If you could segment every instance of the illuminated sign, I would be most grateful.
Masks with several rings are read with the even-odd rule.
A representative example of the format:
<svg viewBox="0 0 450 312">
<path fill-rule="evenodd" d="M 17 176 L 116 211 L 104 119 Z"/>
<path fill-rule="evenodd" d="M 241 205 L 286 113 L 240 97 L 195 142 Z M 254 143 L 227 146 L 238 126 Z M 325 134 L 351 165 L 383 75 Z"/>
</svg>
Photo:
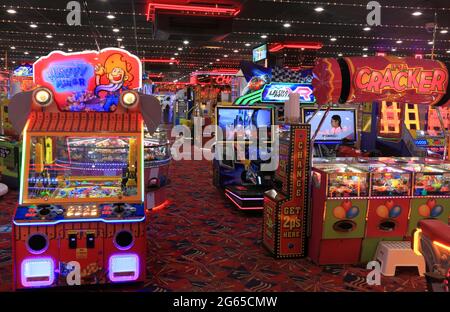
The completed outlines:
<svg viewBox="0 0 450 312">
<path fill-rule="evenodd" d="M 24 64 L 15 68 L 13 72 L 13 75 L 19 77 L 29 77 L 33 76 L 33 66 L 29 64 Z"/>
<path fill-rule="evenodd" d="M 300 96 L 300 103 L 314 103 L 315 99 L 313 93 L 313 87 L 309 84 L 285 83 L 272 83 L 265 86 L 262 95 L 262 102 L 282 103 L 289 100 L 289 93 L 298 93 Z"/>
<path fill-rule="evenodd" d="M 190 83 L 193 84 L 203 84 L 222 85 L 230 85 L 233 77 L 235 75 L 192 75 L 191 78 Z"/>
<path fill-rule="evenodd" d="M 94 75 L 94 68 L 92 65 L 81 60 L 71 60 L 73 61 L 50 62 L 49 65 L 43 72 L 44 81 L 48 82 L 54 87 L 57 92 L 72 91 L 85 91 L 87 88 L 89 79 Z"/>
<path fill-rule="evenodd" d="M 253 62 L 257 62 L 263 60 L 267 58 L 267 45 L 265 44 L 253 49 Z"/>
<path fill-rule="evenodd" d="M 70 53 L 55 51 L 46 56 L 41 58 L 33 64 L 33 79 L 35 84 L 50 89 L 53 93 L 55 101 L 59 109 L 63 111 L 88 111 L 111 112 L 116 110 L 119 102 L 121 91 L 142 88 L 142 66 L 139 58 L 122 49 L 108 48 L 100 51 L 89 51 Z"/>
<path fill-rule="evenodd" d="M 408 90 L 415 90 L 420 94 L 430 94 L 433 92 L 445 93 L 448 79 L 447 72 L 443 69 L 436 68 L 431 70 L 425 70 L 419 67 L 415 68 L 409 68 L 408 66 L 393 64 L 387 67 L 383 70 L 375 70 L 369 67 L 361 67 L 355 76 L 355 84 L 358 89 L 367 92 L 380 93 L 385 90 L 391 90 L 399 93 Z"/>
</svg>

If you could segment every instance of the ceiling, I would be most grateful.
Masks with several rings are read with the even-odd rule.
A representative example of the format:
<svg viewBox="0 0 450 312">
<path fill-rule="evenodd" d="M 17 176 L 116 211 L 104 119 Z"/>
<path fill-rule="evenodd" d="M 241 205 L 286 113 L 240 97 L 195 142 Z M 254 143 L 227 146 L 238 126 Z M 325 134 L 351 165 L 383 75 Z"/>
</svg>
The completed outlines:
<svg viewBox="0 0 450 312">
<path fill-rule="evenodd" d="M 344 56 L 373 55 L 379 50 L 400 56 L 409 56 L 419 53 L 426 55 L 431 53 L 433 46 L 436 60 L 450 61 L 450 1 L 410 0 L 378 1 L 381 5 L 381 24 L 365 31 L 368 1 L 352 0 L 336 0 L 332 3 L 323 1 L 279 0 L 253 0 L 241 1 L 243 10 L 233 19 L 232 32 L 220 42 L 198 41 L 188 35 L 182 40 L 164 41 L 153 39 L 152 22 L 147 20 L 145 12 L 148 0 L 100 0 L 78 1 L 84 3 L 80 26 L 69 26 L 66 21 L 67 11 L 65 7 L 68 1 L 44 0 L 2 0 L 0 4 L 0 67 L 13 67 L 22 62 L 31 61 L 54 50 L 73 51 L 121 46 L 142 58 L 179 60 L 179 64 L 146 64 L 146 71 L 153 73 L 164 73 L 165 80 L 186 79 L 192 71 L 219 68 L 238 68 L 240 60 L 251 60 L 251 49 L 264 42 L 297 41 L 320 41 L 324 47 L 317 51 L 288 49 L 282 52 L 285 59 L 285 65 L 298 67 L 312 65 L 317 57 L 337 57 L 341 52 Z M 425 25 L 436 20 L 438 25 L 434 41 L 432 31 L 427 30 Z M 316 12 L 315 7 L 323 7 L 323 12 Z M 16 10 L 15 14 L 7 13 L 8 9 Z M 415 16 L 411 13 L 421 11 L 421 15 Z M 108 19 L 107 15 L 114 15 L 115 19 Z M 283 27 L 286 23 L 291 24 L 289 28 Z M 184 44 L 183 40 L 188 40 L 189 44 Z M 267 35 L 265 40 L 260 35 Z M 114 27 L 120 31 L 114 32 Z"/>
</svg>

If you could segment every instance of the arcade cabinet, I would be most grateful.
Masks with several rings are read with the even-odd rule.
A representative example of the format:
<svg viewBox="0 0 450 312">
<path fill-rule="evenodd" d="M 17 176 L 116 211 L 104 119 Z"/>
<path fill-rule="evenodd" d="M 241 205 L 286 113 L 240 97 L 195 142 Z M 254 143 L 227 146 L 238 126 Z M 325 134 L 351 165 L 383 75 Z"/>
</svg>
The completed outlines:
<svg viewBox="0 0 450 312">
<path fill-rule="evenodd" d="M 273 136 L 271 132 L 274 119 L 274 112 L 270 107 L 258 106 L 216 106 L 216 156 L 213 162 L 213 182 L 216 187 L 223 188 L 226 196 L 241 210 L 263 210 L 263 195 L 265 191 L 271 188 L 273 171 L 263 171 L 262 166 L 270 161 L 270 150 Z M 266 136 L 261 135 L 265 130 Z"/>
<path fill-rule="evenodd" d="M 151 134 L 160 122 L 161 111 L 159 102 L 154 97 L 137 93 L 134 89 L 141 87 L 141 64 L 138 58 L 124 50 L 110 48 L 99 51 L 64 54 L 60 52 L 53 52 L 35 62 L 34 82 L 41 86 L 32 92 L 20 93 L 13 97 L 10 106 L 10 118 L 17 132 L 23 132 L 21 183 L 19 202 L 14 214 L 12 236 L 14 283 L 14 289 L 112 283 L 141 282 L 145 279 L 146 257 L 146 226 L 144 176 L 144 121 Z M 110 72 L 121 73 L 114 81 L 119 84 L 114 92 L 109 90 Z"/>
</svg>

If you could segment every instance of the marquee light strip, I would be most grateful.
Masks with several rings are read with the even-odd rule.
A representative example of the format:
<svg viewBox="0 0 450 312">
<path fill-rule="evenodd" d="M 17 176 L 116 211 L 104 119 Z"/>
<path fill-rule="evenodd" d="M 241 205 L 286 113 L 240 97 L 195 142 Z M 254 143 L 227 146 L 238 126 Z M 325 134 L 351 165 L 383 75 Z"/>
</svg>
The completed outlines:
<svg viewBox="0 0 450 312">
<path fill-rule="evenodd" d="M 431 39 L 422 39 L 402 38 L 382 37 L 378 37 L 370 36 L 372 37 L 356 36 L 336 35 L 326 34 L 328 35 L 316 34 L 301 34 L 279 33 L 257 32 L 233 32 L 233 34 L 246 35 L 259 36 L 264 34 L 270 36 L 301 37 L 307 37 L 314 38 L 312 37 L 326 38 L 330 38 L 332 37 L 344 39 L 352 39 L 375 40 L 385 40 L 396 41 L 398 40 L 414 42 L 427 42 Z M 439 42 L 450 43 L 450 40 L 435 40 L 435 42 Z"/>
<path fill-rule="evenodd" d="M 294 0 L 258 0 L 259 2 L 282 3 L 302 4 L 307 5 L 311 5 L 334 6 L 343 6 L 362 7 L 366 8 L 367 4 L 365 3 L 353 3 L 331 2 L 310 1 Z M 446 7 L 437 8 L 423 7 L 402 6 L 394 5 L 384 5 L 383 3 L 383 8 L 394 9 L 400 9 L 405 10 L 403 9 L 418 10 L 429 10 L 450 11 L 450 8 Z"/>
<path fill-rule="evenodd" d="M 322 22 L 299 20 L 287 20 L 279 19 L 257 18 L 252 18 L 238 17 L 233 20 L 239 21 L 250 22 L 277 23 L 278 24 L 290 23 L 288 24 L 313 25 L 320 25 L 337 26 L 354 27 L 358 27 L 362 28 L 368 25 L 364 23 L 355 23 L 333 22 Z M 419 29 L 423 30 L 425 26 L 421 25 L 411 25 L 389 24 L 383 24 L 375 26 L 378 28 L 402 28 L 415 29 Z M 437 30 L 441 30 L 444 29 L 448 30 L 448 27 L 438 27 Z"/>
</svg>

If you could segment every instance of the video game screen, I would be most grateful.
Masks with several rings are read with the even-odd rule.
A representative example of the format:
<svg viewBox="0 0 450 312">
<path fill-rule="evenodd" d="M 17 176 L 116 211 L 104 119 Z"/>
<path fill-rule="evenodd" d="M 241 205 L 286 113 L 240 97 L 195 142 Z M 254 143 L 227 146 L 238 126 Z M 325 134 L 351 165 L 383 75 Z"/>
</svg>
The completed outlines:
<svg viewBox="0 0 450 312">
<path fill-rule="evenodd" d="M 332 108 L 326 117 L 315 139 L 316 142 L 331 141 L 341 141 L 345 139 L 352 141 L 356 141 L 356 119 L 355 110 L 333 109 Z M 311 124 L 311 136 L 315 133 L 326 110 L 320 110 L 309 123 Z M 315 109 L 303 109 L 303 118 L 304 122 L 308 121 L 310 117 L 315 113 Z"/>
<path fill-rule="evenodd" d="M 262 128 L 266 128 L 269 141 L 271 137 L 272 111 L 268 108 L 243 108 L 239 107 L 231 108 L 217 108 L 217 125 L 223 130 L 223 137 L 225 141 L 241 140 L 250 141 L 258 139 L 259 131 Z"/>
</svg>

